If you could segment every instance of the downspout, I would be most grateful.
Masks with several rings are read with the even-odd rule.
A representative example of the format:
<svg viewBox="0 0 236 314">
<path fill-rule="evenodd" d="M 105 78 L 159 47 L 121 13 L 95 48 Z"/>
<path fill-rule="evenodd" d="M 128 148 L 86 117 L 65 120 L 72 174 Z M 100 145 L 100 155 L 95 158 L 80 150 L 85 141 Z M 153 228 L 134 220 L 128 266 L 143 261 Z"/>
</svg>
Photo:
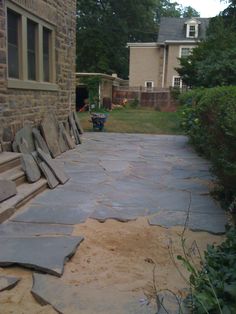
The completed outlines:
<svg viewBox="0 0 236 314">
<path fill-rule="evenodd" d="M 164 88 L 165 82 L 165 74 L 166 60 L 166 46 L 164 43 L 164 51 L 163 64 L 162 79 L 162 88 Z"/>
</svg>

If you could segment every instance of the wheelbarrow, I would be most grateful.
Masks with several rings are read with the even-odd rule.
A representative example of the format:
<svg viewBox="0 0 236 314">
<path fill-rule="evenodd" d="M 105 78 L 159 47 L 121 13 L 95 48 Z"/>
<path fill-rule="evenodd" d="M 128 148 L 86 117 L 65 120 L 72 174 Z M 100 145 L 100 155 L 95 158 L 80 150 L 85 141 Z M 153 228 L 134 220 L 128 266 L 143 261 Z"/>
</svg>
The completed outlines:
<svg viewBox="0 0 236 314">
<path fill-rule="evenodd" d="M 90 121 L 93 125 L 93 130 L 96 131 L 102 131 L 104 127 L 104 125 L 108 117 L 108 114 L 98 113 L 91 113 L 91 119 Z"/>
</svg>

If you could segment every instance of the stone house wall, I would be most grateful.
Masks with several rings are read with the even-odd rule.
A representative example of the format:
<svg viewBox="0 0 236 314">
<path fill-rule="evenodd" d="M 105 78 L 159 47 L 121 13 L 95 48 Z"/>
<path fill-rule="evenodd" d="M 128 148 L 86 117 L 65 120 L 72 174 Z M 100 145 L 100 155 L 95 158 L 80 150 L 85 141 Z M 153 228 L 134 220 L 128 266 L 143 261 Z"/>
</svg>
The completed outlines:
<svg viewBox="0 0 236 314">
<path fill-rule="evenodd" d="M 57 116 L 59 120 L 63 120 L 67 117 L 69 112 L 75 109 L 75 70 L 76 38 L 76 0 L 8 0 L 1 0 L 0 3 L 0 134 L 5 126 L 10 126 L 14 132 L 22 126 L 26 121 L 30 121 L 36 124 L 42 119 L 43 115 L 49 111 L 53 111 Z M 6 13 L 6 6 L 7 2 L 12 4 L 34 15 L 37 15 L 40 19 L 49 23 L 53 23 L 55 30 L 55 86 L 58 86 L 54 90 L 40 89 L 35 89 L 9 88 L 7 74 L 8 73 L 7 66 Z"/>
</svg>

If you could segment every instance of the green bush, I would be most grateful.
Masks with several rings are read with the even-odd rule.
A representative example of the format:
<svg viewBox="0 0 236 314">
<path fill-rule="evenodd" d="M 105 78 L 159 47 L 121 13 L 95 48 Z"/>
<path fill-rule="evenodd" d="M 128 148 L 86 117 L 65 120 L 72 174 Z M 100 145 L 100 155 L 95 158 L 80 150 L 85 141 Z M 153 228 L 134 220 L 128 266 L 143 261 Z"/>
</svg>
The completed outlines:
<svg viewBox="0 0 236 314">
<path fill-rule="evenodd" d="M 135 99 L 128 102 L 128 107 L 134 109 L 138 108 L 140 106 L 139 101 L 136 97 Z"/>
<path fill-rule="evenodd" d="M 206 252 L 204 254 L 204 263 L 202 259 L 202 267 L 200 272 L 195 266 L 190 259 L 183 258 L 182 256 L 178 256 L 178 259 L 182 261 L 185 266 L 190 272 L 190 283 L 192 288 L 191 293 L 191 306 L 193 309 L 193 313 L 200 314 L 208 313 L 209 314 L 231 314 L 236 313 L 236 237 L 236 228 L 230 228 L 226 234 L 226 239 L 220 246 L 209 245 Z"/>
<path fill-rule="evenodd" d="M 215 174 L 217 175 L 224 188 L 225 196 L 226 199 L 231 202 L 236 195 L 236 86 L 230 86 L 228 87 L 220 87 L 205 89 L 199 89 L 188 92 L 180 96 L 180 102 L 183 106 L 181 108 L 181 125 L 190 137 L 197 150 L 203 154 L 211 160 Z"/>
</svg>

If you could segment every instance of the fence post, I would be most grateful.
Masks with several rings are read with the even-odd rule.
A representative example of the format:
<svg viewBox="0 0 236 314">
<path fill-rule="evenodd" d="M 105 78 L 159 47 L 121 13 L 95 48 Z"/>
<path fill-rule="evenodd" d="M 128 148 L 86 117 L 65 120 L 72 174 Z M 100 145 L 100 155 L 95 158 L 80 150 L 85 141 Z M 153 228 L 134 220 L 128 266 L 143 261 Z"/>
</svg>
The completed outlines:
<svg viewBox="0 0 236 314">
<path fill-rule="evenodd" d="M 138 96 L 138 100 L 140 106 L 141 104 L 141 98 L 142 90 L 142 86 L 140 86 Z"/>
</svg>

